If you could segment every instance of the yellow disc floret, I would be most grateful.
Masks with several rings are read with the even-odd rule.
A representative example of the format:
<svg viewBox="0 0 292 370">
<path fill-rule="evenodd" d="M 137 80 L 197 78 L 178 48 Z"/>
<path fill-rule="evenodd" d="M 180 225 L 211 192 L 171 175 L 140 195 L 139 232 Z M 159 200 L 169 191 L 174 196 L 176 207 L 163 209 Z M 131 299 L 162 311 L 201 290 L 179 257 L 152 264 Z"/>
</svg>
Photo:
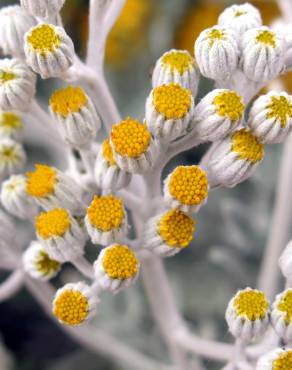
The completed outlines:
<svg viewBox="0 0 292 370">
<path fill-rule="evenodd" d="M 195 228 L 195 221 L 191 217 L 178 210 L 174 209 L 167 212 L 161 219 L 158 225 L 158 232 L 162 239 L 170 246 L 183 248 L 188 246 L 192 239 Z"/>
<path fill-rule="evenodd" d="M 139 156 L 146 152 L 150 144 L 151 136 L 145 125 L 140 123 L 138 120 L 131 119 L 128 117 L 127 119 L 113 126 L 111 134 L 111 141 L 113 145 L 115 151 L 122 156 L 134 158 Z"/>
<path fill-rule="evenodd" d="M 240 159 L 249 161 L 253 164 L 262 160 L 264 156 L 264 146 L 258 141 L 256 137 L 252 135 L 252 133 L 244 129 L 242 129 L 232 134 L 231 139 L 232 146 L 231 148 L 232 152 L 236 152 L 239 156 Z"/>
<path fill-rule="evenodd" d="M 233 304 L 236 311 L 237 315 L 249 319 L 250 321 L 254 321 L 258 319 L 264 319 L 267 313 L 268 309 L 268 302 L 263 292 L 256 290 L 248 289 L 240 292 L 236 297 Z"/>
<path fill-rule="evenodd" d="M 182 88 L 179 84 L 174 84 L 172 83 L 168 85 L 163 85 L 158 87 L 153 90 L 153 102 L 155 109 L 167 119 L 179 119 L 184 117 L 189 110 L 191 105 L 191 93 L 189 89 Z"/>
<path fill-rule="evenodd" d="M 30 172 L 26 174 L 27 177 L 26 192 L 30 195 L 34 197 L 45 197 L 49 195 L 54 193 L 55 186 L 57 182 L 57 172 L 52 168 L 48 166 L 38 164 L 34 167 L 37 169 L 33 172 Z"/>
<path fill-rule="evenodd" d="M 111 166 L 116 165 L 116 162 L 114 158 L 112 149 L 110 143 L 109 139 L 107 139 L 103 142 L 102 147 L 102 155 L 103 157 Z"/>
<path fill-rule="evenodd" d="M 136 275 L 139 269 L 139 263 L 133 251 L 130 250 L 128 246 L 124 245 L 119 245 L 117 244 L 106 250 L 102 260 L 102 264 L 105 271 L 108 276 L 113 279 L 122 279 L 122 280 L 130 278 Z"/>
<path fill-rule="evenodd" d="M 214 98 L 213 103 L 215 105 L 217 114 L 228 118 L 232 121 L 238 121 L 242 117 L 245 106 L 242 99 L 236 92 L 232 91 L 225 91 L 220 93 Z"/>
<path fill-rule="evenodd" d="M 292 290 L 288 290 L 281 299 L 277 307 L 277 309 L 285 314 L 285 322 L 288 324 L 286 325 L 291 324 L 292 320 Z"/>
<path fill-rule="evenodd" d="M 59 261 L 52 260 L 44 250 L 40 250 L 35 260 L 35 266 L 36 270 L 44 276 L 50 275 L 54 273 L 59 269 L 60 265 Z"/>
<path fill-rule="evenodd" d="M 88 209 L 87 210 L 87 215 L 92 226 L 96 227 L 98 229 L 106 232 L 111 230 L 119 228 L 121 226 L 125 216 L 125 214 L 121 198 L 116 198 L 112 195 L 107 196 L 95 196 Z"/>
<path fill-rule="evenodd" d="M 0 70 L 0 85 L 5 84 L 5 83 L 15 79 L 16 77 L 17 76 L 13 73 L 8 71 Z"/>
<path fill-rule="evenodd" d="M 59 47 L 61 41 L 59 36 L 56 32 L 53 26 L 46 24 L 42 24 L 42 25 L 35 27 L 31 32 L 27 39 L 28 42 L 31 47 L 37 52 L 43 55 L 50 52 L 54 51 L 55 49 Z"/>
<path fill-rule="evenodd" d="M 278 97 L 272 95 L 270 104 L 267 105 L 268 112 L 266 116 L 267 119 L 272 119 L 279 120 L 282 128 L 285 128 L 287 124 L 288 120 L 292 118 L 292 105 L 288 99 L 286 97 L 282 96 Z"/>
<path fill-rule="evenodd" d="M 277 359 L 273 361 L 273 366 L 272 370 L 291 370 L 292 368 L 292 350 L 286 350 L 285 352 L 281 353 Z"/>
<path fill-rule="evenodd" d="M 11 112 L 4 112 L 0 114 L 0 129 L 4 129 L 5 131 L 12 132 L 17 130 L 21 128 L 22 126 L 22 122 L 19 116 Z"/>
<path fill-rule="evenodd" d="M 2 144 L 0 150 L 0 164 L 3 166 L 9 166 L 12 164 L 16 163 L 20 160 L 19 151 L 13 145 L 9 144 Z"/>
<path fill-rule="evenodd" d="M 274 32 L 267 30 L 262 30 L 264 31 L 260 31 L 256 37 L 256 42 L 260 43 L 266 46 L 270 46 L 274 48 L 276 47 L 276 37 Z"/>
<path fill-rule="evenodd" d="M 182 75 L 187 71 L 194 67 L 195 61 L 194 59 L 188 52 L 184 51 L 170 51 L 163 56 L 161 60 L 161 63 L 167 67 L 169 67 L 172 71 L 176 71 L 180 74 Z"/>
<path fill-rule="evenodd" d="M 36 218 L 36 230 L 39 236 L 44 239 L 48 239 L 52 237 L 62 237 L 70 229 L 71 225 L 70 217 L 68 213 L 65 209 L 54 209 L 47 212 L 43 212 L 38 216 Z"/>
<path fill-rule="evenodd" d="M 169 186 L 169 191 L 171 195 L 183 204 L 188 205 L 197 205 L 203 202 L 207 198 L 208 192 L 208 181 L 206 175 L 206 173 L 197 166 L 178 166 L 172 173 L 170 177 Z"/>
<path fill-rule="evenodd" d="M 89 305 L 88 298 L 81 292 L 77 290 L 73 290 L 67 289 L 69 290 L 65 290 L 58 295 L 54 301 L 53 313 L 58 319 L 67 325 L 75 326 L 80 324 L 85 321 L 88 316 L 89 312 Z"/>
<path fill-rule="evenodd" d="M 70 114 L 78 112 L 86 105 L 88 100 L 83 88 L 70 86 L 65 88 L 55 91 L 51 97 L 49 102 L 51 108 L 53 112 L 60 115 L 65 118 L 69 116 Z"/>
<path fill-rule="evenodd" d="M 216 41 L 220 41 L 224 39 L 225 37 L 225 33 L 224 31 L 219 29 L 214 28 L 208 31 L 207 37 L 209 41 L 209 45 L 211 48 Z"/>
</svg>

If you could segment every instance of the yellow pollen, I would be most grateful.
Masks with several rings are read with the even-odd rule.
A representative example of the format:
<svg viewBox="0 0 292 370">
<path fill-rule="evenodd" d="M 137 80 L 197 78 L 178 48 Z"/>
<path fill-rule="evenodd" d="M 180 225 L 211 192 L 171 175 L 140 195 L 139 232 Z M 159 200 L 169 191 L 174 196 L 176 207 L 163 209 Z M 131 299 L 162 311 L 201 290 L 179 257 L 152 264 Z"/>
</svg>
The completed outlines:
<svg viewBox="0 0 292 370">
<path fill-rule="evenodd" d="M 183 204 L 188 205 L 197 205 L 203 202 L 206 198 L 208 194 L 208 182 L 206 174 L 200 167 L 193 165 L 195 166 L 180 166 L 175 169 L 172 173 L 170 177 L 169 186 L 169 191 L 171 195 Z"/>
<path fill-rule="evenodd" d="M 249 161 L 254 164 L 262 160 L 264 156 L 264 145 L 259 142 L 255 136 L 253 136 L 248 130 L 242 129 L 233 134 L 231 137 L 231 151 L 236 152 L 239 156 L 240 159 Z"/>
<path fill-rule="evenodd" d="M 285 321 L 287 325 L 291 324 L 292 320 L 292 290 L 290 290 L 283 296 L 282 296 L 281 300 L 277 307 L 277 309 L 285 314 Z"/>
<path fill-rule="evenodd" d="M 53 112 L 62 116 L 66 118 L 73 113 L 79 112 L 87 103 L 87 97 L 85 93 L 82 88 L 78 87 L 69 86 L 69 87 L 55 91 L 51 97 L 49 103 L 51 108 Z"/>
<path fill-rule="evenodd" d="M 195 230 L 195 221 L 190 217 L 179 210 L 173 209 L 164 214 L 160 221 L 158 225 L 158 232 L 162 239 L 170 246 L 182 248 L 187 247 L 193 238 L 193 234 Z"/>
<path fill-rule="evenodd" d="M 33 172 L 26 173 L 27 179 L 26 192 L 30 195 L 34 197 L 45 197 L 53 193 L 54 193 L 55 186 L 57 182 L 57 174 L 54 169 L 50 167 L 45 165 L 39 164 L 35 165 L 36 170 Z"/>
<path fill-rule="evenodd" d="M 33 49 L 37 52 L 43 55 L 45 55 L 48 53 L 52 52 L 60 46 L 60 42 L 61 42 L 60 38 L 55 31 L 53 27 L 47 24 L 43 24 L 43 25 L 38 26 L 33 29 L 27 39 L 28 42 Z"/>
<path fill-rule="evenodd" d="M 113 145 L 116 152 L 122 156 L 130 157 L 133 158 L 138 157 L 145 153 L 148 148 L 150 144 L 151 136 L 145 125 L 140 123 L 138 120 L 134 120 L 129 118 L 113 126 L 111 134 L 111 141 Z"/>
<path fill-rule="evenodd" d="M 130 278 L 136 275 L 138 271 L 139 267 L 139 263 L 133 251 L 129 249 L 129 246 L 116 244 L 107 250 L 106 251 L 103 257 L 102 262 L 103 267 L 108 276 L 113 279 L 122 279 L 122 280 Z"/>
<path fill-rule="evenodd" d="M 0 85 L 15 79 L 16 77 L 16 75 L 14 73 L 1 70 L 0 73 Z"/>
<path fill-rule="evenodd" d="M 161 60 L 162 64 L 168 67 L 173 71 L 177 71 L 177 72 L 182 75 L 187 71 L 194 67 L 195 62 L 194 58 L 187 52 L 185 51 L 172 51 L 167 53 L 163 56 Z"/>
<path fill-rule="evenodd" d="M 246 318 L 251 321 L 254 321 L 258 319 L 264 319 L 267 313 L 268 307 L 268 303 L 266 298 L 263 292 L 255 290 L 245 290 L 240 292 L 237 296 L 234 301 L 234 307 L 236 311 L 238 316 Z"/>
<path fill-rule="evenodd" d="M 276 47 L 276 38 L 274 32 L 266 30 L 264 30 L 259 32 L 256 38 L 256 42 L 261 43 L 267 46 L 270 46 L 274 48 Z"/>
<path fill-rule="evenodd" d="M 272 98 L 271 96 L 271 103 L 267 106 L 268 112 L 266 116 L 267 120 L 273 118 L 280 121 L 281 128 L 285 128 L 287 124 L 288 120 L 292 118 L 292 105 L 288 100 L 287 98 L 283 96 L 277 97 L 273 96 Z"/>
<path fill-rule="evenodd" d="M 54 209 L 47 212 L 43 212 L 38 216 L 36 218 L 36 230 L 39 235 L 45 240 L 53 237 L 63 237 L 66 232 L 70 229 L 71 225 L 70 218 L 68 212 L 64 209 Z"/>
<path fill-rule="evenodd" d="M 243 102 L 241 97 L 235 92 L 231 91 L 226 91 L 217 95 L 214 99 L 213 104 L 215 105 L 216 109 L 216 113 L 221 116 L 227 117 L 232 121 L 237 121 L 241 119 L 245 106 Z"/>
<path fill-rule="evenodd" d="M 13 131 L 21 128 L 22 126 L 22 122 L 19 116 L 11 112 L 2 112 L 4 113 L 0 114 L 0 128 L 8 129 L 9 131 Z"/>
<path fill-rule="evenodd" d="M 279 355 L 279 357 L 275 360 L 273 362 L 273 366 L 272 370 L 291 370 L 292 368 L 292 350 L 286 350 L 286 351 Z"/>
<path fill-rule="evenodd" d="M 184 117 L 189 110 L 191 105 L 191 93 L 189 89 L 182 88 L 179 84 L 174 84 L 172 83 L 168 85 L 163 85 L 158 87 L 153 90 L 153 102 L 155 109 L 167 119 L 179 119 Z"/>
<path fill-rule="evenodd" d="M 114 158 L 112 149 L 110 144 L 109 139 L 107 139 L 103 142 L 102 147 L 102 153 L 103 157 L 111 166 L 116 165 L 116 162 Z"/>
<path fill-rule="evenodd" d="M 219 29 L 214 28 L 210 30 L 209 31 L 207 35 L 209 41 L 209 45 L 211 48 L 216 41 L 220 41 L 224 39 L 225 38 L 225 34 L 223 30 L 219 30 Z"/>
<path fill-rule="evenodd" d="M 75 326 L 80 324 L 85 321 L 88 316 L 89 312 L 89 305 L 88 298 L 78 290 L 68 290 L 70 289 L 64 291 L 58 295 L 54 302 L 53 313 L 57 318 L 67 325 Z"/>
<path fill-rule="evenodd" d="M 50 259 L 50 258 L 47 253 L 43 250 L 41 250 L 38 255 L 35 261 L 35 266 L 37 271 L 39 272 L 44 276 L 50 275 L 58 270 L 60 266 L 60 263 L 54 260 Z"/>
<path fill-rule="evenodd" d="M 120 228 L 125 215 L 121 198 L 116 198 L 112 195 L 109 196 L 95 196 L 88 209 L 87 210 L 87 214 L 90 222 L 92 226 L 96 227 L 96 228 L 105 232 L 114 229 Z"/>
</svg>

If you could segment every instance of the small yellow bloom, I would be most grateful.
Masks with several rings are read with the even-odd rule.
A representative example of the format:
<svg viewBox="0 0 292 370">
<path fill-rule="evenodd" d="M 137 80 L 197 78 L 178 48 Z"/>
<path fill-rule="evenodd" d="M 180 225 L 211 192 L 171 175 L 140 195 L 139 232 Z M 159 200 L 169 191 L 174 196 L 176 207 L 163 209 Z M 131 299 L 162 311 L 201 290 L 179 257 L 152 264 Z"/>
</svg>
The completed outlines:
<svg viewBox="0 0 292 370">
<path fill-rule="evenodd" d="M 280 355 L 277 359 L 273 361 L 273 370 L 288 370 L 292 369 L 292 350 L 287 350 L 281 354 Z"/>
<path fill-rule="evenodd" d="M 279 97 L 273 96 L 271 98 L 271 103 L 267 106 L 268 112 L 266 116 L 267 119 L 271 119 L 279 120 L 282 128 L 285 128 L 287 124 L 288 120 L 292 118 L 292 105 L 288 100 L 286 97 L 282 96 Z"/>
<path fill-rule="evenodd" d="M 28 42 L 33 49 L 37 52 L 43 55 L 45 55 L 48 53 L 52 52 L 57 48 L 60 46 L 60 38 L 56 32 L 55 31 L 53 27 L 47 24 L 43 24 L 33 29 L 27 39 Z"/>
<path fill-rule="evenodd" d="M 164 65 L 174 71 L 178 71 L 181 75 L 183 74 L 191 68 L 193 68 L 195 62 L 194 58 L 188 53 L 189 52 L 176 50 L 167 53 L 162 57 L 161 62 Z"/>
<path fill-rule="evenodd" d="M 224 91 L 216 96 L 214 99 L 213 104 L 214 104 L 216 108 L 216 112 L 218 115 L 227 117 L 232 121 L 236 121 L 240 120 L 243 114 L 245 106 L 242 100 L 242 99 L 236 92 L 232 91 Z"/>
<path fill-rule="evenodd" d="M 254 321 L 260 319 L 264 319 L 267 313 L 268 307 L 268 302 L 263 292 L 258 291 L 254 290 L 246 290 L 240 292 L 234 301 L 234 308 L 236 309 L 237 315 L 247 318 L 251 321 Z"/>
<path fill-rule="evenodd" d="M 70 217 L 68 212 L 64 209 L 56 209 L 46 212 L 42 212 L 36 219 L 36 229 L 39 236 L 44 239 L 48 239 L 52 237 L 63 237 L 66 232 L 70 229 L 71 225 Z"/>
<path fill-rule="evenodd" d="M 35 165 L 36 170 L 33 172 L 26 173 L 27 181 L 26 192 L 30 195 L 34 197 L 44 197 L 53 193 L 54 193 L 55 186 L 57 182 L 57 174 L 54 169 L 50 167 L 45 165 L 39 164 Z"/>
<path fill-rule="evenodd" d="M 277 47 L 276 46 L 276 37 L 274 32 L 266 30 L 264 30 L 259 32 L 256 38 L 256 42 L 259 43 L 260 43 L 266 46 L 270 46 L 273 48 Z"/>
<path fill-rule="evenodd" d="M 249 161 L 254 164 L 262 160 L 264 156 L 264 147 L 251 132 L 250 132 L 245 129 L 242 129 L 232 134 L 231 139 L 232 147 L 230 151 L 238 153 L 240 159 Z"/>
<path fill-rule="evenodd" d="M 66 119 L 70 114 L 79 112 L 87 103 L 87 96 L 82 88 L 70 86 L 65 88 L 58 90 L 54 92 L 50 99 L 50 106 L 53 112 L 60 115 Z"/>
<path fill-rule="evenodd" d="M 116 161 L 115 161 L 112 149 L 110 144 L 109 139 L 107 139 L 103 142 L 102 147 L 102 154 L 104 159 L 112 166 L 116 165 Z"/>
</svg>

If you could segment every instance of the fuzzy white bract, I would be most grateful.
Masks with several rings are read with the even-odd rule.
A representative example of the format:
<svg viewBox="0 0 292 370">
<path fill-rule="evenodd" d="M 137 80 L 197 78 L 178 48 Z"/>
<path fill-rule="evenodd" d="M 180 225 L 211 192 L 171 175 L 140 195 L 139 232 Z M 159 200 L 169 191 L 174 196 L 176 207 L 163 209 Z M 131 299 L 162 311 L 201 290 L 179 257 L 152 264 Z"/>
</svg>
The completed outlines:
<svg viewBox="0 0 292 370">
<path fill-rule="evenodd" d="M 40 74 L 42 78 L 46 78 L 59 77 L 68 70 L 73 63 L 74 55 L 74 46 L 72 41 L 63 28 L 49 24 L 44 23 L 30 29 L 25 35 L 25 42 L 24 49 L 27 63 L 36 73 Z"/>
<path fill-rule="evenodd" d="M 238 66 L 239 52 L 238 44 L 234 32 L 229 28 L 222 27 L 217 25 L 201 32 L 195 43 L 195 57 L 200 71 L 203 76 L 216 80 L 223 80 L 228 79 Z"/>
<path fill-rule="evenodd" d="M 238 5 L 236 4 L 226 8 L 220 15 L 218 19 L 218 24 L 224 27 L 228 27 L 234 30 L 239 39 L 247 30 L 258 27 L 262 26 L 262 21 L 260 13 L 257 8 L 252 5 L 248 3 Z"/>
<path fill-rule="evenodd" d="M 63 6 L 65 2 L 65 0 L 20 0 L 21 6 L 34 16 L 46 19 L 55 15 L 60 11 Z"/>
<path fill-rule="evenodd" d="M 56 276 L 60 270 L 61 265 L 57 261 L 50 258 L 41 243 L 37 241 L 32 241 L 26 250 L 23 255 L 23 265 L 24 269 L 32 278 L 43 281 L 47 281 Z"/>
<path fill-rule="evenodd" d="M 198 138 L 201 142 L 221 140 L 229 134 L 237 129 L 242 123 L 245 105 L 241 97 L 234 91 L 226 89 L 215 89 L 206 95 L 197 105 L 194 112 L 194 117 L 190 125 L 192 131 L 195 135 L 196 141 Z"/>
<path fill-rule="evenodd" d="M 28 13 L 18 5 L 14 5 L 5 7 L 0 10 L 0 46 L 3 51 L 4 55 L 11 55 L 20 58 L 24 59 L 23 39 L 23 35 L 32 27 L 34 27 L 37 23 L 36 19 Z"/>
<path fill-rule="evenodd" d="M 248 125 L 254 135 L 263 143 L 271 144 L 275 143 L 279 143 L 286 139 L 292 129 L 292 97 L 285 92 L 279 93 L 275 91 L 270 91 L 268 94 L 260 96 L 253 104 L 249 114 Z"/>
<path fill-rule="evenodd" d="M 286 45 L 284 38 L 278 33 L 265 26 L 252 29 L 248 31 L 243 35 L 242 44 L 241 67 L 246 77 L 255 82 L 264 83 L 276 77 L 284 68 Z"/>
<path fill-rule="evenodd" d="M 163 85 L 173 83 L 178 84 L 184 88 L 191 90 L 194 97 L 196 96 L 198 88 L 200 78 L 195 60 L 189 52 L 185 50 L 180 50 L 172 49 L 162 55 L 157 61 L 154 68 L 152 78 L 152 84 L 153 88 Z"/>
<path fill-rule="evenodd" d="M 113 293 L 116 293 L 134 283 L 138 276 L 140 264 L 133 251 L 126 245 L 113 244 L 102 250 L 94 264 L 94 271 L 96 280 L 103 290 L 107 290 Z"/>
<path fill-rule="evenodd" d="M 20 61 L 16 59 L 2 59 L 0 62 L 0 110 L 5 111 L 17 110 L 20 111 L 28 111 L 31 101 L 35 94 L 36 84 L 36 78 L 35 74 L 31 71 L 27 65 Z"/>
<path fill-rule="evenodd" d="M 13 241 L 15 237 L 15 225 L 11 217 L 7 214 L 1 209 L 0 210 L 0 236 L 1 234 L 0 243 L 0 247 L 3 248 L 11 248 L 11 244 Z"/>
<path fill-rule="evenodd" d="M 0 195 L 2 204 L 7 211 L 16 217 L 23 219 L 33 219 L 33 217 L 37 215 L 38 211 L 38 207 L 34 200 L 26 194 L 26 180 L 25 176 L 21 175 L 12 175 L 11 177 L 2 183 L 1 191 Z"/>
</svg>

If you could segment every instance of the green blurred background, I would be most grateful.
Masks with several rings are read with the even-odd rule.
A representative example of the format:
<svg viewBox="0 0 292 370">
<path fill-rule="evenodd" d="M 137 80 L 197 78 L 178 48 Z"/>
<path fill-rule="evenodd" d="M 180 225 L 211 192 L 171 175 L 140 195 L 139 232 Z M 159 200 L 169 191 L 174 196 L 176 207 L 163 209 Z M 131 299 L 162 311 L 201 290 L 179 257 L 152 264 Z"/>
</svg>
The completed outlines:
<svg viewBox="0 0 292 370">
<path fill-rule="evenodd" d="M 197 231 L 193 244 L 182 253 L 166 261 L 170 282 L 176 297 L 177 303 L 193 330 L 205 337 L 230 341 L 224 318 L 226 303 L 239 287 L 256 286 L 257 274 L 269 227 L 281 152 L 281 147 L 276 145 L 266 149 L 266 159 L 252 178 L 234 189 L 225 189 L 212 192 L 207 204 L 198 215 Z M 123 116 L 130 115 L 143 119 L 145 100 L 151 88 L 150 77 L 156 59 L 165 51 L 173 47 L 187 49 L 192 53 L 195 38 L 204 28 L 214 25 L 220 12 L 227 6 L 241 1 L 200 0 L 127 0 L 126 5 L 109 38 L 106 50 L 106 73 L 111 89 Z M 99 355 L 90 353 L 68 338 L 53 322 L 49 320 L 29 294 L 24 290 L 13 299 L 0 305 L 0 331 L 3 343 L 3 353 L 0 352 L 0 370 L 7 370 L 119 370 L 127 370 L 121 365 L 117 365 Z M 138 281 L 136 286 L 114 297 L 104 296 L 97 319 L 94 323 L 97 327 L 106 328 L 109 332 L 145 353 L 167 362 L 166 350 L 151 316 L 150 308 L 143 291 L 142 281 Z M 67 0 L 62 13 L 66 30 L 73 39 L 78 53 L 83 57 L 86 49 L 87 31 L 88 0 Z M 279 14 L 276 2 L 267 0 L 250 1 L 260 8 L 265 24 L 272 22 Z M 191 164 L 198 162 L 207 147 L 200 147 L 183 154 L 167 166 L 166 173 L 178 163 Z M 46 81 L 39 84 L 38 97 L 45 104 L 55 86 L 56 81 Z M 67 266 L 63 274 L 54 282 L 58 285 L 76 278 L 74 270 Z M 27 144 L 32 161 L 44 155 L 39 147 Z M 213 87 L 210 81 L 202 80 L 198 97 L 202 96 Z M 219 369 L 221 365 L 205 360 L 207 369 Z M 291 87 L 291 77 L 287 76 L 283 81 L 288 91 Z M 0 7 L 17 2 L 1 0 Z"/>
</svg>

